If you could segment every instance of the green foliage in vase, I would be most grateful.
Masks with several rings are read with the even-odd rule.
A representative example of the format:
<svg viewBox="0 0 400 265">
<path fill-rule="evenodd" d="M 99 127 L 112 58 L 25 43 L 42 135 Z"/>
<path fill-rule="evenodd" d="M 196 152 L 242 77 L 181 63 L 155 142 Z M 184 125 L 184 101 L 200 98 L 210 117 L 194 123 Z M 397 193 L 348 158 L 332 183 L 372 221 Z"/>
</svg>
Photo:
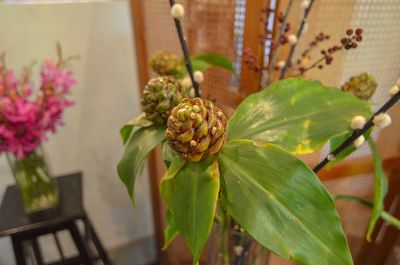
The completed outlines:
<svg viewBox="0 0 400 265">
<path fill-rule="evenodd" d="M 179 232 L 194 255 L 193 264 L 197 264 L 202 250 L 209 236 L 215 214 L 218 197 L 222 200 L 221 207 L 260 244 L 281 256 L 306 265 L 323 264 L 329 265 L 352 264 L 350 253 L 339 219 L 330 195 L 312 171 L 295 154 L 311 153 L 320 148 L 333 137 L 347 133 L 352 118 L 357 115 L 368 116 L 370 112 L 370 104 L 338 89 L 323 86 L 320 82 L 304 80 L 300 78 L 292 78 L 278 82 L 261 92 L 251 95 L 242 102 L 228 122 L 228 133 L 226 142 L 220 150 L 203 157 L 197 163 L 187 155 L 171 155 L 171 148 L 163 147 L 164 160 L 171 164 L 161 182 L 161 194 L 168 206 L 168 226 L 165 234 L 167 247 Z M 167 125 L 168 130 L 174 129 L 174 135 L 167 131 L 167 138 L 171 147 L 176 150 L 174 143 L 178 138 L 189 149 L 199 144 L 198 139 L 193 138 L 204 120 L 207 125 L 207 134 L 212 133 L 218 113 L 205 108 L 207 114 L 203 115 L 204 100 L 194 99 L 184 101 L 173 110 Z M 152 125 L 147 127 L 133 127 L 128 140 L 124 156 L 120 163 L 118 171 L 132 197 L 134 183 L 138 170 L 149 151 L 164 140 L 165 126 L 158 127 Z M 196 140 L 196 144 L 189 145 L 192 140 Z"/>
</svg>

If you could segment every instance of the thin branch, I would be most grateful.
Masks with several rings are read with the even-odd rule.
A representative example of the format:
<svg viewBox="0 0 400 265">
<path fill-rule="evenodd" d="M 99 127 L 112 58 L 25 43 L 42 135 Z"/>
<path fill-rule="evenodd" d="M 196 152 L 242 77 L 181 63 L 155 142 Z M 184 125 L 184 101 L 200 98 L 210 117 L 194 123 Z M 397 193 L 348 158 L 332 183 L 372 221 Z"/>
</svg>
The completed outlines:
<svg viewBox="0 0 400 265">
<path fill-rule="evenodd" d="M 375 116 L 381 113 L 383 113 L 387 111 L 400 100 L 400 92 L 398 92 L 398 93 L 391 97 L 375 114 L 371 116 L 362 129 L 356 130 L 353 131 L 352 135 L 348 138 L 339 146 L 334 150 L 325 158 L 318 164 L 314 167 L 313 171 L 316 173 L 320 171 L 323 167 L 329 163 L 331 157 L 335 157 L 348 147 L 353 144 L 354 141 L 359 137 L 365 133 L 374 125 L 373 120 Z"/>
<path fill-rule="evenodd" d="M 294 1 L 292 0 L 290 0 L 290 1 L 287 6 L 283 20 L 280 30 L 276 38 L 277 40 L 276 44 L 277 42 L 278 44 L 281 38 L 281 37 L 285 32 L 286 27 L 288 19 L 289 14 Z M 275 50 L 274 48 L 273 53 L 271 59 L 269 63 L 269 67 L 267 81 L 267 85 L 269 85 L 271 81 L 272 71 L 279 53 L 281 44 Z"/>
<path fill-rule="evenodd" d="M 196 97 L 200 97 L 201 95 L 200 96 L 199 84 L 195 81 L 194 77 L 193 70 L 190 59 L 190 56 L 187 44 L 183 34 L 183 32 L 182 27 L 179 19 L 174 18 L 175 25 L 178 33 L 179 39 L 183 53 L 185 61 L 185 64 L 194 88 Z M 169 0 L 170 5 L 171 7 L 175 4 L 175 0 Z"/>
<path fill-rule="evenodd" d="M 302 33 L 307 20 L 309 14 L 315 1 L 313 0 L 311 0 L 309 5 L 308 7 L 304 12 L 304 13 L 300 26 L 296 35 L 298 40 L 299 39 Z M 292 58 L 294 54 L 295 48 L 297 47 L 298 41 L 297 43 L 291 46 L 286 62 L 285 66 L 282 68 L 280 76 L 280 80 L 284 78 L 288 68 L 290 66 Z"/>
</svg>

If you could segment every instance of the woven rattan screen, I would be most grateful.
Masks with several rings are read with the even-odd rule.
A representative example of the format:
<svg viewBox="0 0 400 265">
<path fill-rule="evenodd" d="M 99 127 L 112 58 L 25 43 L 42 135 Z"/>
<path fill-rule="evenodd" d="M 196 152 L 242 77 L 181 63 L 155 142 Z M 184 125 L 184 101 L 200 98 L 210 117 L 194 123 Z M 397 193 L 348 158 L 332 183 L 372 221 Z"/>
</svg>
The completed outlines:
<svg viewBox="0 0 400 265">
<path fill-rule="evenodd" d="M 192 0 L 188 1 L 179 1 L 185 6 L 186 14 L 189 19 L 185 19 L 183 24 L 185 34 L 191 54 L 196 54 L 209 52 L 222 54 L 235 62 L 236 69 L 240 75 L 243 37 L 245 2 L 244 0 Z M 171 51 L 181 54 L 181 52 L 175 27 L 172 19 L 169 14 L 169 4 L 167 0 L 147 0 L 143 2 L 144 13 L 145 45 L 147 52 L 147 56 L 158 50 L 164 50 Z M 216 101 L 218 105 L 225 107 L 233 106 L 237 104 L 239 95 L 239 87 L 238 78 L 232 75 L 227 71 L 219 69 L 205 72 L 205 81 L 201 85 L 202 94 L 207 97 Z"/>
</svg>

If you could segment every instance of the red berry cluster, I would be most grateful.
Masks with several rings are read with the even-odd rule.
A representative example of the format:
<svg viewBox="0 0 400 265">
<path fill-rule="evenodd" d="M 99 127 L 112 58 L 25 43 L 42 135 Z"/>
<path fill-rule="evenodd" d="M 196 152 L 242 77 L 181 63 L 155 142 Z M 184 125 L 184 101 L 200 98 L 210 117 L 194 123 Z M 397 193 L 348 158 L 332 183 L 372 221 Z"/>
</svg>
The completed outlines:
<svg viewBox="0 0 400 265">
<path fill-rule="evenodd" d="M 346 50 L 353 49 L 357 48 L 358 46 L 357 42 L 361 42 L 362 41 L 362 37 L 363 31 L 361 28 L 358 28 L 354 31 L 353 29 L 349 29 L 345 32 L 347 36 L 341 39 L 341 42 L 343 46 Z"/>
</svg>

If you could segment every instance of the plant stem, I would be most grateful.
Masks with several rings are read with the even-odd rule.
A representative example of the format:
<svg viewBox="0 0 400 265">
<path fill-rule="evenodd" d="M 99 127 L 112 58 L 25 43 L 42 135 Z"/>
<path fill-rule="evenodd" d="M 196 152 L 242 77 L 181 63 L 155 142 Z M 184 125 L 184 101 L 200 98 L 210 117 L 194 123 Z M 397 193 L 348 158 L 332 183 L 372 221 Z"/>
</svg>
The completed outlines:
<svg viewBox="0 0 400 265">
<path fill-rule="evenodd" d="M 334 157 L 335 157 L 344 150 L 351 145 L 352 145 L 355 140 L 362 135 L 367 131 L 374 125 L 373 120 L 375 116 L 381 113 L 383 113 L 390 109 L 392 106 L 400 100 L 400 92 L 399 92 L 393 96 L 376 112 L 371 116 L 362 129 L 356 130 L 353 131 L 352 135 L 348 138 L 339 146 L 334 150 L 327 156 L 318 164 L 312 169 L 316 173 L 320 171 L 324 166 L 328 164 L 330 160 L 329 158 L 333 156 Z"/>
<path fill-rule="evenodd" d="M 178 35 L 181 46 L 183 53 L 185 61 L 185 64 L 194 88 L 196 97 L 200 97 L 201 95 L 200 94 L 199 85 L 194 79 L 193 69 L 191 63 L 190 59 L 190 55 L 187 44 L 185 39 L 180 21 L 179 19 L 174 18 L 174 20 Z M 175 4 L 175 0 L 169 0 L 170 5 L 171 7 Z"/>
<path fill-rule="evenodd" d="M 283 20 L 282 24 L 277 37 L 276 43 L 278 43 L 279 42 L 281 37 L 285 32 L 286 27 L 289 14 L 294 1 L 292 0 L 290 0 L 287 6 Z M 267 85 L 269 85 L 271 81 L 272 71 L 273 73 L 273 67 L 275 66 L 276 60 L 278 56 L 280 49 L 280 45 L 275 49 L 274 50 L 271 59 L 269 63 L 268 75 L 267 80 Z"/>
<path fill-rule="evenodd" d="M 358 197 L 350 195 L 337 195 L 333 197 L 336 200 L 341 200 L 345 201 L 354 202 L 364 205 L 370 208 L 373 208 L 373 204 L 371 203 L 370 202 Z M 400 229 L 400 220 L 396 218 L 389 213 L 385 211 L 382 211 L 380 215 L 381 218 L 389 224 L 394 226 L 398 229 Z"/>
<path fill-rule="evenodd" d="M 286 62 L 285 66 L 282 68 L 279 80 L 284 79 L 284 78 L 288 68 L 291 64 L 291 61 L 294 54 L 295 48 L 297 47 L 298 41 L 297 43 L 291 46 Z M 299 40 L 305 25 L 309 14 L 315 1 L 313 0 L 311 0 L 309 5 L 307 9 L 304 12 L 304 14 L 300 25 L 296 35 L 298 40 Z"/>
</svg>

